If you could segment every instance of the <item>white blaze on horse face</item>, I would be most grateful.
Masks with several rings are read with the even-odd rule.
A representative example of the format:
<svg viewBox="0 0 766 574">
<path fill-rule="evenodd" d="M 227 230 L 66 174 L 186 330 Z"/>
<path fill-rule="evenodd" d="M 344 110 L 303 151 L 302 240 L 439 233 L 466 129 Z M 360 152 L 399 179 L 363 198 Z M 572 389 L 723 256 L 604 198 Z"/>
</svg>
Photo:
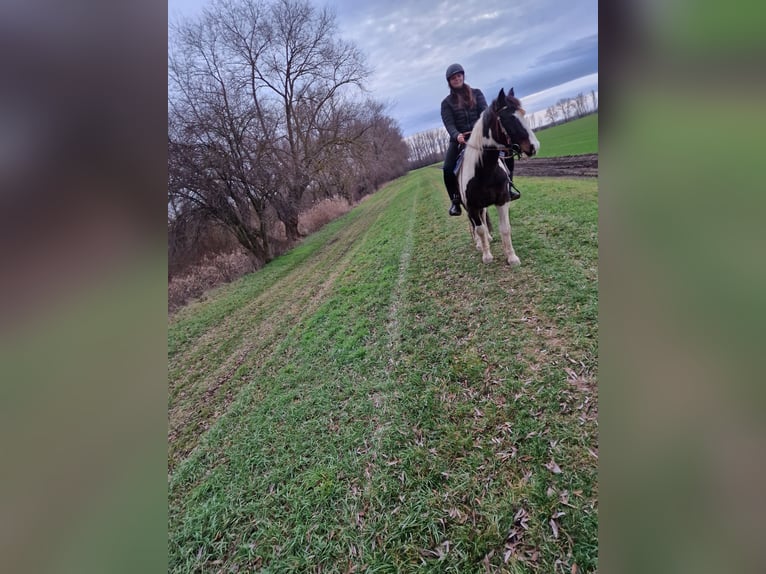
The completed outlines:
<svg viewBox="0 0 766 574">
<path fill-rule="evenodd" d="M 526 120 L 524 115 L 517 110 L 513 113 L 519 120 L 528 133 L 530 142 L 534 147 L 536 152 L 539 152 L 540 148 L 540 144 L 533 131 L 529 126 Z"/>
</svg>

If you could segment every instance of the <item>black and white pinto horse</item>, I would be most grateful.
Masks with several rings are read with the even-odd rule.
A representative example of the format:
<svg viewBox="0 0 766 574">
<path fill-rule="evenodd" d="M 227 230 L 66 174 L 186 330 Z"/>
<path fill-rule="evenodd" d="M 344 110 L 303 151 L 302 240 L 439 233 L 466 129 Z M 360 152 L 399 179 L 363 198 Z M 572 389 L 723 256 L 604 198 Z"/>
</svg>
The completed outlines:
<svg viewBox="0 0 766 574">
<path fill-rule="evenodd" d="M 491 239 L 487 216 L 487 206 L 496 205 L 499 221 L 499 230 L 507 263 L 512 266 L 520 265 L 520 261 L 514 250 L 511 240 L 511 228 L 509 218 L 510 191 L 508 170 L 500 155 L 501 151 L 521 157 L 522 153 L 528 156 L 534 155 L 539 148 L 540 144 L 524 118 L 524 111 L 512 88 L 507 96 L 502 88 L 497 98 L 484 110 L 474 126 L 467 143 L 463 159 L 457 175 L 462 204 L 466 208 L 471 226 L 471 234 L 478 250 L 482 251 L 482 261 L 487 264 L 493 260 L 489 245 Z"/>
</svg>

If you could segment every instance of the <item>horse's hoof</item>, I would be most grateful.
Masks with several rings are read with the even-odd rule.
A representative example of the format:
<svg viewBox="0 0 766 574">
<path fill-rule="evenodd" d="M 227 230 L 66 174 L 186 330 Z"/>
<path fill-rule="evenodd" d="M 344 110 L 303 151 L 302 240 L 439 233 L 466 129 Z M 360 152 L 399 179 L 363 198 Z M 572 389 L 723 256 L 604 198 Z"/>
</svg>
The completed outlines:
<svg viewBox="0 0 766 574">
<path fill-rule="evenodd" d="M 514 256 L 508 258 L 507 262 L 511 267 L 515 267 L 520 265 L 520 260 L 518 257 L 514 255 Z"/>
<path fill-rule="evenodd" d="M 483 255 L 482 259 L 483 263 L 487 264 L 492 262 L 493 260 L 493 256 L 490 254 L 486 255 Z"/>
</svg>

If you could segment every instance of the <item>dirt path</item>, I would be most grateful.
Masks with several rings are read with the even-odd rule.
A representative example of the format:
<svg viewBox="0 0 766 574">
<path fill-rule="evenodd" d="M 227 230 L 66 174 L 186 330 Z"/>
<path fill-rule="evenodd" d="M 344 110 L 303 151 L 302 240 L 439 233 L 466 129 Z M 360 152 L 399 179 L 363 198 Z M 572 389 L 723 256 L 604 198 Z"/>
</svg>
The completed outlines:
<svg viewBox="0 0 766 574">
<path fill-rule="evenodd" d="M 580 155 L 564 156 L 548 158 L 527 158 L 515 161 L 514 176 L 570 177 L 598 177 L 598 154 L 584 154 Z"/>
</svg>

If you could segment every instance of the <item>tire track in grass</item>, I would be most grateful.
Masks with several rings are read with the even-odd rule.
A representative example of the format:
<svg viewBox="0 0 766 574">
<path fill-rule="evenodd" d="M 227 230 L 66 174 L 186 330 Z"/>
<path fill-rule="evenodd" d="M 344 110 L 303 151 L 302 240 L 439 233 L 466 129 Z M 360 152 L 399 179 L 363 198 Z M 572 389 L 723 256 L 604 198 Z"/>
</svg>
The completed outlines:
<svg viewBox="0 0 766 574">
<path fill-rule="evenodd" d="M 323 302 L 360 247 L 359 236 L 384 210 L 388 202 L 371 203 L 361 216 L 356 219 L 354 225 L 345 227 L 330 243 L 334 246 L 322 257 L 317 255 L 308 263 L 294 268 L 292 272 L 283 276 L 274 287 L 261 293 L 250 303 L 200 337 L 203 347 L 199 352 L 202 357 L 218 358 L 215 342 L 224 345 L 234 338 L 240 343 L 210 372 L 189 369 L 188 375 L 171 381 L 171 387 L 179 388 L 178 399 L 169 406 L 169 466 L 170 472 L 193 451 L 202 435 L 230 406 L 249 373 L 259 368 L 276 351 L 288 332 L 305 317 L 312 315 Z M 333 269 L 331 274 L 323 278 L 319 285 L 312 285 L 310 280 L 322 277 L 324 269 Z M 238 320 L 241 327 L 233 334 L 228 333 L 228 339 L 222 335 Z M 250 318 L 254 306 L 261 307 L 261 313 Z M 296 291 L 305 295 L 300 298 L 290 297 Z M 258 356 L 249 360 L 254 351 Z"/>
<path fill-rule="evenodd" d="M 443 540 L 463 540 L 442 563 L 445 569 L 454 560 L 472 560 L 475 555 L 489 567 L 509 567 L 502 560 L 516 552 L 536 552 L 549 567 L 559 558 L 568 564 L 573 560 L 568 535 L 583 538 L 574 547 L 575 554 L 588 554 L 595 530 L 583 530 L 577 522 L 581 516 L 591 522 L 595 494 L 567 492 L 561 483 L 586 484 L 593 479 L 594 458 L 582 444 L 596 444 L 594 423 L 581 424 L 579 406 L 588 398 L 566 382 L 566 370 L 572 350 L 589 350 L 587 343 L 577 341 L 570 330 L 559 327 L 549 305 L 543 306 L 540 299 L 557 298 L 549 289 L 560 280 L 560 266 L 547 270 L 532 253 L 513 271 L 502 265 L 485 266 L 479 262 L 463 228 L 450 234 L 450 225 L 434 220 L 428 234 L 443 238 L 417 250 L 412 272 L 420 277 L 420 285 L 414 286 L 410 314 L 418 314 L 429 325 L 423 326 L 411 316 L 404 327 L 420 342 L 409 363 L 413 420 L 421 422 L 419 440 L 436 449 L 455 452 L 450 461 L 434 460 L 448 476 L 443 482 L 444 498 L 427 509 L 432 519 L 445 521 L 430 546 L 419 551 L 435 557 Z M 531 532 L 508 547 L 504 536 L 516 513 L 522 509 L 529 510 Z M 551 533 L 551 514 L 537 514 L 558 500 L 554 495 L 573 505 L 565 518 L 556 518 L 562 536 L 557 540 Z M 560 478 L 543 465 L 553 459 L 545 455 L 563 456 Z M 454 292 L 465 294 L 458 307 L 452 301 Z M 566 412 L 559 412 L 557 397 L 568 403 Z M 566 250 L 555 243 L 544 246 L 564 254 Z M 430 384 L 420 386 L 418 371 L 428 378 Z M 517 252 L 527 251 L 524 241 L 518 241 Z M 426 411 L 429 395 L 438 397 Z M 556 486 L 549 496 L 545 489 L 550 483 Z M 404 443 L 401 451 L 418 452 Z M 535 571 L 547 571 L 545 565 L 536 564 Z M 465 504 L 476 499 L 482 500 L 482 505 Z M 519 318 L 531 318 L 535 321 L 519 322 Z M 517 221 L 525 220 L 521 209 Z M 445 291 L 432 289 L 443 284 Z M 578 563 L 588 566 L 587 557 Z M 567 259 L 565 266 L 577 266 Z M 545 351 L 536 356 L 530 350 Z"/>
<path fill-rule="evenodd" d="M 402 260 L 402 246 L 407 244 L 406 236 L 381 234 L 380 226 L 371 227 L 357 239 L 357 251 L 348 263 L 352 266 L 338 280 L 338 288 L 321 312 L 308 316 L 285 337 L 284 344 L 260 370 L 259 379 L 247 385 L 224 416 L 220 418 L 195 451 L 179 468 L 170 484 L 171 507 L 179 510 L 172 512 L 171 521 L 179 529 L 186 521 L 183 500 L 193 488 L 196 496 L 207 496 L 211 489 L 228 499 L 239 499 L 243 490 L 260 489 L 235 471 L 244 456 L 250 469 L 265 464 L 268 470 L 252 479 L 278 485 L 273 495 L 280 500 L 280 490 L 300 489 L 305 476 L 316 477 L 327 464 L 323 452 L 337 450 L 332 459 L 340 458 L 354 476 L 364 476 L 364 463 L 371 455 L 362 451 L 365 435 L 368 446 L 377 429 L 385 434 L 385 423 L 376 427 L 369 418 L 371 413 L 380 420 L 388 416 L 387 403 L 372 411 L 364 398 L 387 393 L 392 386 L 385 374 L 385 364 L 371 358 L 361 362 L 335 354 L 346 346 L 347 337 L 354 337 L 377 324 L 383 327 L 392 316 L 392 299 L 398 277 L 389 275 L 392 255 L 399 256 L 398 275 L 406 276 L 406 257 Z M 285 516 L 273 516 L 274 509 L 257 514 L 272 517 L 256 531 L 267 539 L 272 529 L 287 529 L 279 538 L 289 536 L 281 546 L 283 553 L 302 546 Z M 372 332 L 364 338 L 369 351 L 384 356 L 391 345 L 388 336 L 376 338 Z M 346 434 L 365 430 L 351 451 L 334 433 Z M 324 424 L 325 419 L 335 429 L 333 433 L 315 432 L 315 426 Z M 391 193 L 403 204 L 411 201 L 394 189 Z M 338 519 L 329 517 L 321 522 L 323 530 Z M 330 316 L 343 312 L 344 320 L 338 324 Z M 338 512 L 321 505 L 314 512 Z M 384 227 L 397 219 L 388 213 Z M 263 501 L 252 501 L 253 505 L 269 504 L 269 498 Z M 326 411 L 326 392 L 333 400 Z M 242 540 L 247 534 L 235 533 L 233 539 Z M 311 503 L 304 501 L 301 505 L 310 513 Z M 185 544 L 185 534 L 179 532 L 179 544 Z M 211 485 L 224 478 L 225 484 Z M 276 461 L 286 455 L 290 460 Z M 227 510 L 237 516 L 238 510 Z"/>
<path fill-rule="evenodd" d="M 182 430 L 185 441 L 183 453 L 174 453 L 172 460 L 172 470 L 177 469 L 178 465 L 191 456 L 201 443 L 201 439 L 215 425 L 218 418 L 225 415 L 230 407 L 250 385 L 248 380 L 252 373 L 266 371 L 275 372 L 287 365 L 296 350 L 289 342 L 296 337 L 295 333 L 325 302 L 339 278 L 348 272 L 349 264 L 363 248 L 371 228 L 397 194 L 394 188 L 389 194 L 383 194 L 374 201 L 368 200 L 362 207 L 362 214 L 353 228 L 344 229 L 332 243 L 337 243 L 342 251 L 340 258 L 331 262 L 335 271 L 324 281 L 319 289 L 307 289 L 313 294 L 304 306 L 296 307 L 291 303 L 275 307 L 271 314 L 260 319 L 256 326 L 265 324 L 273 326 L 282 323 L 285 328 L 278 330 L 274 329 L 268 347 L 259 348 L 257 357 L 239 368 L 244 370 L 225 390 L 229 392 L 224 397 L 219 393 L 219 403 L 215 413 L 209 413 L 196 422 L 197 429 L 188 424 L 184 427 L 177 425 Z M 328 265 L 327 259 L 319 258 L 309 266 L 303 265 L 295 269 L 296 276 L 306 276 L 309 285 L 311 277 L 319 277 Z M 191 415 L 199 414 L 194 401 L 189 401 Z M 229 365 L 233 357 L 229 356 L 224 360 L 224 365 Z M 276 293 L 275 297 L 281 296 L 274 288 L 268 293 Z M 284 280 L 290 283 L 291 275 L 286 275 Z M 176 417 L 184 414 L 177 410 Z M 179 443 L 176 435 L 173 443 Z"/>
<path fill-rule="evenodd" d="M 285 284 L 285 280 L 298 268 L 304 265 L 313 267 L 322 259 L 317 256 L 337 242 L 337 235 L 343 233 L 344 227 L 337 231 L 332 231 L 345 223 L 347 228 L 355 226 L 362 213 L 354 210 L 307 238 L 288 253 L 278 257 L 264 267 L 230 284 L 224 285 L 207 292 L 205 300 L 191 302 L 176 313 L 170 322 L 173 332 L 169 334 L 170 357 L 178 357 L 191 346 L 198 345 L 201 339 L 213 332 L 226 331 L 225 322 L 234 312 L 243 310 L 241 299 L 255 300 L 266 290 Z"/>
<path fill-rule="evenodd" d="M 407 282 L 409 275 L 410 260 L 412 255 L 415 214 L 418 204 L 418 191 L 412 193 L 413 200 L 407 211 L 409 215 L 408 225 L 405 234 L 405 240 L 400 259 L 397 279 L 393 293 L 386 326 L 386 330 L 388 337 L 388 346 L 391 357 L 395 357 L 399 352 L 401 337 L 399 316 L 401 303 L 406 294 Z M 386 372 L 390 378 L 395 366 L 394 360 L 390 357 L 387 363 Z"/>
<path fill-rule="evenodd" d="M 324 237 L 324 243 L 318 248 L 304 244 L 271 263 L 280 266 L 275 273 L 273 266 L 268 266 L 235 283 L 236 287 L 228 286 L 209 303 L 212 307 L 219 300 L 236 300 L 239 292 L 244 292 L 250 297 L 236 308 L 225 304 L 226 313 L 211 322 L 206 329 L 185 342 L 181 349 L 171 355 L 172 362 L 186 364 L 195 357 L 209 355 L 211 351 L 220 349 L 226 342 L 241 338 L 244 329 L 253 325 L 259 325 L 263 318 L 275 313 L 275 306 L 287 307 L 295 302 L 292 295 L 305 286 L 305 282 L 316 277 L 319 268 L 342 258 L 351 241 L 365 224 L 364 217 L 352 213 L 351 224 L 342 228 L 335 234 Z M 176 322 L 174 327 L 179 330 L 185 328 L 183 319 Z M 251 284 L 262 288 L 250 296 Z M 306 250 L 310 256 L 296 256 L 298 250 Z M 242 322 L 242 315 L 248 316 L 248 321 Z M 277 278 L 270 279 L 273 272 Z"/>
<path fill-rule="evenodd" d="M 254 320 L 274 312 L 272 307 L 259 307 L 266 305 L 288 305 L 291 300 L 287 296 L 299 290 L 307 280 L 312 280 L 322 267 L 342 257 L 344 251 L 367 224 L 368 219 L 385 208 L 386 198 L 374 197 L 365 202 L 365 209 L 353 210 L 310 237 L 288 253 L 276 259 L 265 267 L 233 283 L 211 292 L 209 301 L 193 303 L 179 313 L 171 324 L 170 340 L 182 340 L 173 344 L 169 356 L 173 362 L 188 363 L 190 358 L 207 354 L 212 350 L 220 348 L 225 341 L 235 338 L 242 332 L 233 330 L 241 316 L 246 313 L 251 320 L 247 324 L 258 323 Z M 214 315 L 206 321 L 198 320 L 203 315 Z M 272 297 L 275 292 L 280 295 Z"/>
</svg>

